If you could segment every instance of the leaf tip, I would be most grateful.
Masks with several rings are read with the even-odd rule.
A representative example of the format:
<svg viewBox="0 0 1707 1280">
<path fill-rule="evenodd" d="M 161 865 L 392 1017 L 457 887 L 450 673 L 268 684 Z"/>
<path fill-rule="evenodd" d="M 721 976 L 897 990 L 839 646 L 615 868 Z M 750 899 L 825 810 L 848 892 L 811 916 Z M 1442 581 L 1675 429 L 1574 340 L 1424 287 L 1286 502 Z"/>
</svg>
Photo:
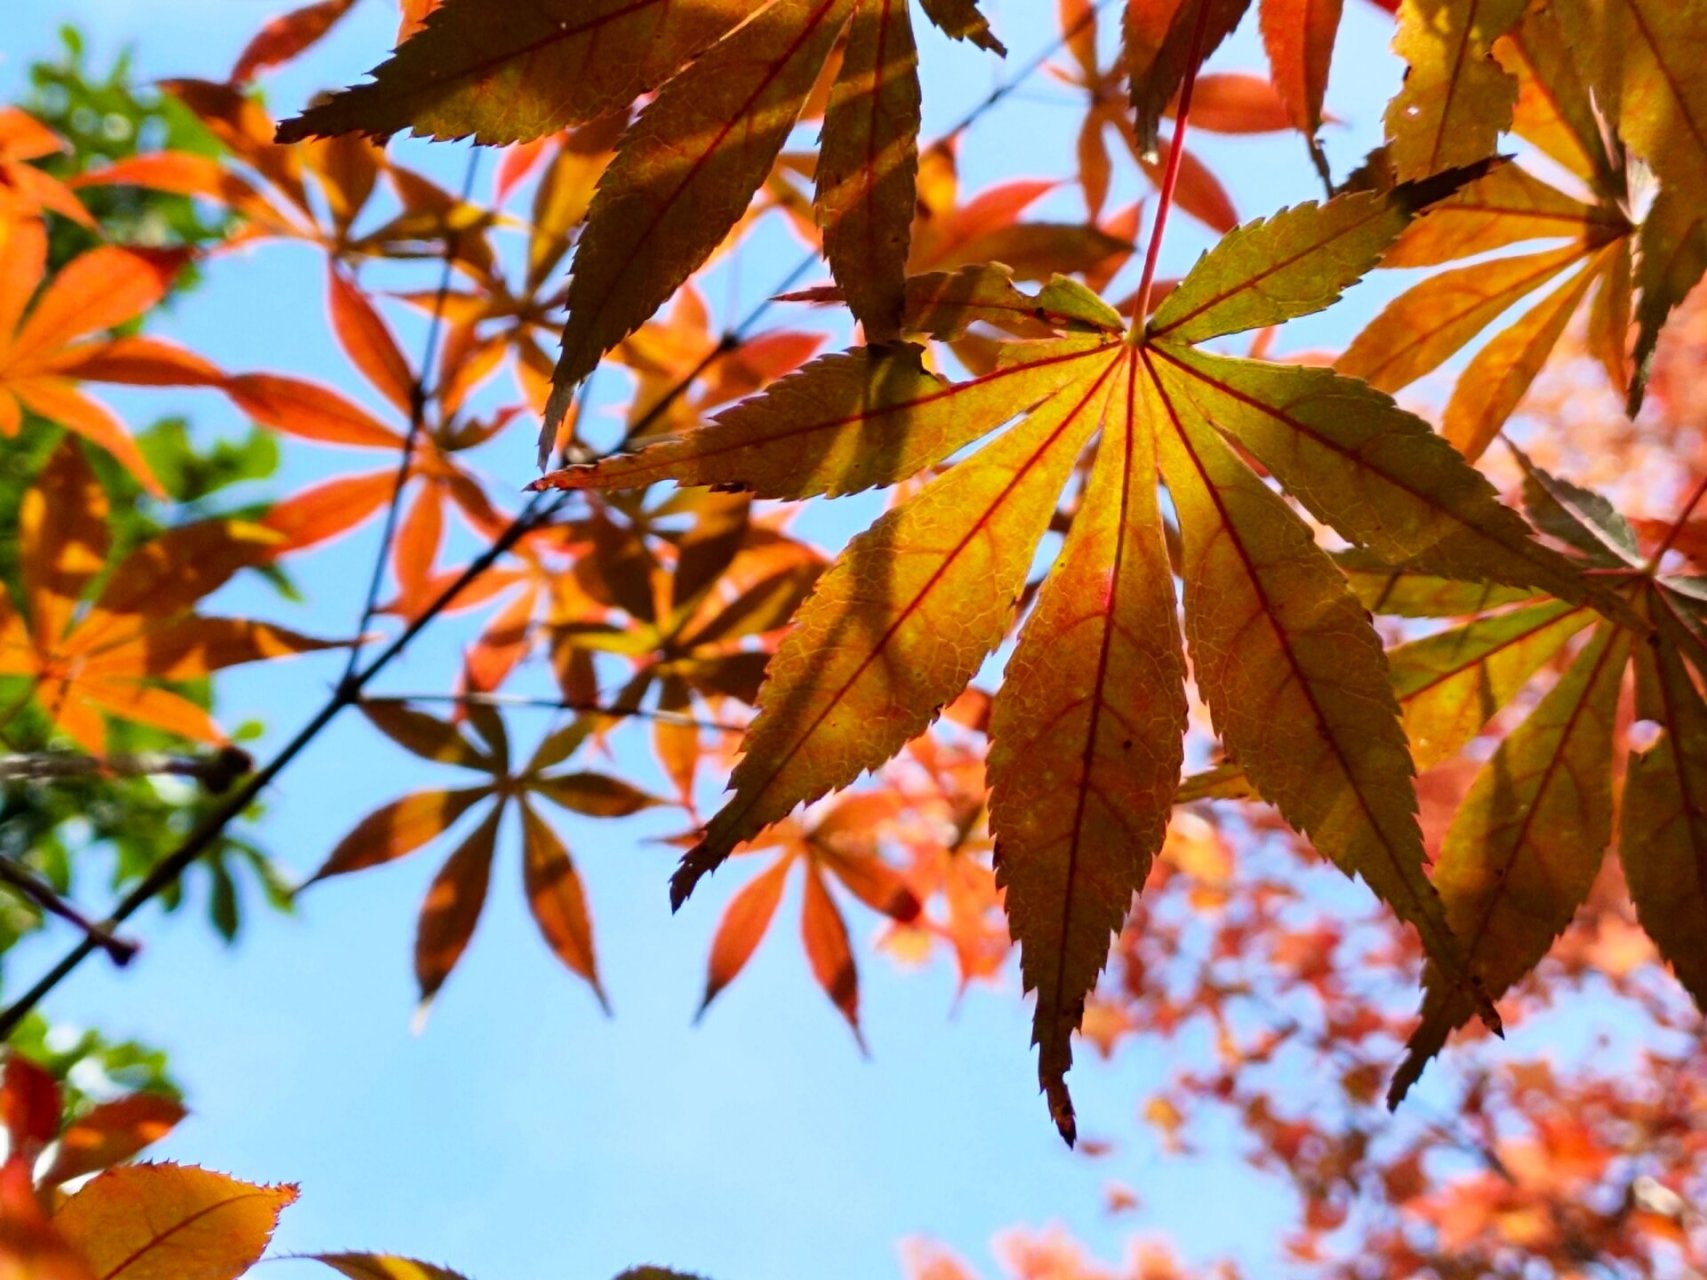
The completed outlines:
<svg viewBox="0 0 1707 1280">
<path fill-rule="evenodd" d="M 423 995 L 411 1015 L 409 1023 L 409 1031 L 412 1036 L 420 1036 L 425 1032 L 435 998 L 433 993 L 428 993 Z"/>
<path fill-rule="evenodd" d="M 562 425 L 568 417 L 581 379 L 577 377 L 573 379 L 559 377 L 554 379 L 553 387 L 547 401 L 538 443 L 537 464 L 542 473 L 548 467 L 553 450 L 557 445 Z"/>
<path fill-rule="evenodd" d="M 1429 1000 L 1425 999 L 1423 1017 L 1407 1043 L 1406 1056 L 1394 1073 L 1386 1098 L 1389 1111 L 1395 1110 L 1419 1079 L 1430 1062 L 1442 1051 L 1454 1025 L 1454 1019 L 1440 1008 L 1431 1008 Z M 1496 1012 L 1493 1017 L 1496 1024 L 1500 1021 Z"/>
<path fill-rule="evenodd" d="M 1044 1089 L 1052 1119 L 1058 1132 L 1069 1149 L 1075 1147 L 1077 1134 L 1075 1109 L 1063 1075 L 1058 1074 L 1044 1080 Z"/>
</svg>

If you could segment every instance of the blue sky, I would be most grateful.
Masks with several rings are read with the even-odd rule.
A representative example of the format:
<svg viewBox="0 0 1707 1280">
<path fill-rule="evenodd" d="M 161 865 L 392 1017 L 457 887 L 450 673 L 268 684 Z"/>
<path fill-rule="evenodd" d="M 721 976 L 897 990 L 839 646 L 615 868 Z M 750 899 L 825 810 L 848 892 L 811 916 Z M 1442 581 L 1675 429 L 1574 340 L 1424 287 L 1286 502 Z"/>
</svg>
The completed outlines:
<svg viewBox="0 0 1707 1280">
<path fill-rule="evenodd" d="M 1135 1115 L 1167 1070 L 1171 1047 L 1151 1040 L 1073 1074 L 1084 1133 L 1123 1140 L 1101 1161 L 1064 1150 L 1037 1096 L 1027 1013 L 1013 975 L 958 1002 L 945 963 L 913 975 L 862 952 L 867 1061 L 809 979 L 785 904 L 773 938 L 700 1026 L 690 1026 L 724 883 L 672 920 L 663 889 L 672 853 L 645 840 L 680 825 L 666 818 L 563 825 L 591 891 L 613 1019 L 547 955 L 523 909 L 513 831 L 501 848 L 492 898 L 474 943 L 419 1036 L 409 1031 L 414 994 L 408 959 L 419 901 L 443 853 L 317 888 L 291 920 L 256 911 L 239 946 L 222 948 L 196 913 L 136 919 L 147 952 L 127 973 L 90 965 L 54 997 L 53 1015 L 167 1046 L 195 1113 L 159 1152 L 257 1180 L 298 1180 L 304 1191 L 277 1238 L 280 1249 L 377 1248 L 440 1260 L 487 1280 L 601 1280 L 638 1261 L 672 1264 L 723 1280 L 842 1280 L 895 1274 L 899 1239 L 927 1233 L 987 1268 L 989 1235 L 1007 1224 L 1059 1221 L 1110 1259 L 1133 1229 L 1166 1232 L 1199 1259 L 1232 1253 L 1262 1271 L 1287 1208 L 1226 1155 L 1188 1162 L 1162 1156 Z M 300 246 L 265 246 L 210 263 L 206 284 L 161 327 L 232 369 L 276 369 L 327 381 L 374 405 L 326 333 L 320 263 Z M 15 96 L 27 60 L 55 51 L 54 28 L 69 21 L 89 35 L 96 67 L 133 42 L 141 76 L 222 75 L 249 34 L 279 6 L 264 0 L 14 0 L 0 19 L 0 92 Z M 346 718 L 271 788 L 259 838 L 303 875 L 365 811 L 437 777 Z M 1071 114 L 1062 88 L 1038 76 L 963 151 L 963 179 L 970 187 L 1015 174 L 1069 177 Z M 1329 104 L 1345 122 L 1327 141 L 1341 173 L 1377 138 L 1383 92 L 1397 81 L 1380 12 L 1352 0 Z M 310 605 L 295 612 L 254 588 L 235 588 L 221 603 L 329 634 L 351 628 L 376 541 L 372 530 L 299 562 Z M 1205 141 L 1203 148 L 1247 217 L 1320 194 L 1296 139 Z M 336 660 L 309 660 L 231 675 L 221 694 L 226 722 L 267 721 L 261 754 L 288 735 L 337 675 Z M 267 86 L 280 115 L 321 87 L 351 82 L 389 47 L 395 15 L 385 0 L 363 0 L 332 41 Z M 923 34 L 928 135 L 983 96 L 1002 71 L 986 54 Z M 447 688 L 462 633 L 454 627 L 410 652 L 384 684 L 391 691 Z M 1053 6 L 1034 0 L 986 0 L 1017 65 L 1050 40 Z M 137 421 L 186 405 L 203 432 L 237 430 L 236 411 L 214 395 L 109 396 Z M 1355 298 L 1328 320 L 1300 323 L 1289 347 L 1337 341 L 1372 308 Z M 1171 223 L 1163 273 L 1182 270 L 1208 242 L 1185 218 Z M 324 451 L 289 449 L 281 487 L 305 484 L 343 460 Z M 406 160 L 454 184 L 461 151 L 400 143 Z M 1112 1178 L 1137 1188 L 1144 1208 L 1115 1222 L 1101 1212 L 1101 1189 Z M 1251 22 L 1214 64 L 1229 70 L 1261 67 Z M 63 936 L 17 953 L 20 979 L 49 963 Z M 518 486 L 527 476 L 526 427 L 505 442 Z M 796 250 L 743 271 L 749 286 L 772 281 Z M 831 540 L 851 528 L 847 513 L 813 517 L 812 532 Z M 546 717 L 521 713 L 511 733 L 530 744 Z M 419 350 L 419 329 L 394 314 L 409 350 Z M 618 756 L 618 766 L 644 769 L 643 745 Z M 856 916 L 856 942 L 875 936 L 871 917 Z"/>
</svg>

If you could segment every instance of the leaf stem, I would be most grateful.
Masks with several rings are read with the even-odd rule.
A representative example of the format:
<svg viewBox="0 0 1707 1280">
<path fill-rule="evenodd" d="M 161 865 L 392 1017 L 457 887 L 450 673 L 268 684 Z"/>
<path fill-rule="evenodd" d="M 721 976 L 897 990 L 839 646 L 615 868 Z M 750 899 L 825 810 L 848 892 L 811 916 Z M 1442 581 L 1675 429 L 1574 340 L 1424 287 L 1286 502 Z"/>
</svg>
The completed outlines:
<svg viewBox="0 0 1707 1280">
<path fill-rule="evenodd" d="M 409 421 L 404 440 L 360 619 L 353 638 L 343 678 L 346 683 L 353 678 L 359 665 L 364 639 L 377 612 L 386 569 L 397 533 L 403 496 L 411 474 L 416 446 L 425 427 L 426 407 L 432 395 L 426 385 L 437 355 L 456 252 L 456 238 L 447 230 L 440 275 L 420 363 L 411 384 Z M 479 147 L 471 146 L 459 200 L 466 205 L 471 196 L 480 160 Z"/>
<path fill-rule="evenodd" d="M 1198 0 L 1187 56 L 1186 65 L 1167 162 L 1134 309 L 1132 334 L 1136 335 L 1143 330 L 1149 310 L 1149 302 L 1167 220 L 1173 201 L 1181 168 L 1192 97 L 1200 65 L 1210 9 L 1210 0 Z"/>
<path fill-rule="evenodd" d="M 1666 552 L 1670 550 L 1680 535 L 1692 514 L 1707 494 L 1707 475 L 1698 482 L 1680 513 L 1671 524 L 1661 542 L 1650 557 L 1645 570 L 1649 576 L 1654 574 Z"/>
</svg>

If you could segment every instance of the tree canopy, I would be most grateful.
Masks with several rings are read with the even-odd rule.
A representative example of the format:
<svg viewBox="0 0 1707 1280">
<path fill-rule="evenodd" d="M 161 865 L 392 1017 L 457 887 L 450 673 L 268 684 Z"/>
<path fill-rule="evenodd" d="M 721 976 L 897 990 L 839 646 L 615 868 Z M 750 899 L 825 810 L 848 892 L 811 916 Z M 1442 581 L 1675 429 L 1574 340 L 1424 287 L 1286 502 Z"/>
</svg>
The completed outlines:
<svg viewBox="0 0 1707 1280">
<path fill-rule="evenodd" d="M 944 960 L 964 987 L 1020 978 L 1048 1115 L 1068 1146 L 1080 1140 L 1068 1069 L 1143 1036 L 1190 1046 L 1141 1113 L 1164 1147 L 1187 1159 L 1198 1117 L 1230 1118 L 1252 1163 L 1296 1191 L 1285 1261 L 1302 1275 L 1686 1275 L 1707 1262 L 1707 1040 L 1707 512 L 1699 396 L 1707 333 L 1707 6 L 1670 0 L 1375 0 L 1401 63 L 1373 152 L 1336 155 L 1330 73 L 1343 64 L 1340 0 L 1059 0 L 1050 43 L 1010 53 L 998 11 L 964 0 L 403 0 L 397 44 L 365 79 L 276 120 L 262 86 L 284 66 L 310 67 L 355 0 L 319 0 L 268 20 L 222 79 L 97 77 L 75 43 L 0 120 L 0 947 L 52 929 L 68 949 L 38 974 L 6 960 L 0 1275 L 66 1280 L 243 1274 L 298 1191 L 137 1157 L 186 1114 L 163 1058 L 145 1046 L 50 1034 L 53 990 L 90 957 L 146 966 L 145 909 L 202 880 L 212 925 L 231 938 L 257 894 L 280 908 L 407 856 L 438 859 L 413 942 L 422 1018 L 473 943 L 497 865 L 514 859 L 540 941 L 603 1008 L 598 859 L 564 824 L 668 816 L 673 908 L 718 896 L 699 1004 L 704 1016 L 796 903 L 804 968 L 863 1046 L 855 922 L 897 961 Z M 252 315 L 255 326 L 322 326 L 365 390 L 358 396 L 264 362 L 238 369 L 162 334 L 209 273 L 288 245 L 319 260 L 324 316 Z M 344 718 L 414 762 L 420 784 L 374 805 L 293 884 L 259 803 Z M 1063 173 L 966 189 L 960 149 L 1047 76 L 1072 101 L 1076 149 Z M 220 719 L 223 672 L 319 653 L 339 674 L 275 752 Z M 1231 1273 L 1148 1246 L 1115 1273 L 1057 1235 L 1015 1233 L 1002 1250 L 1016 1280 Z M 1248 138 L 1320 184 L 1320 196 L 1243 216 L 1202 135 Z M 1563 1026 L 1598 1001 L 1639 1029 L 1619 1062 L 1500 1047 L 1505 1029 Z M 922 45 L 940 40 L 1003 76 L 970 113 L 934 135 Z M 346 576 L 345 626 L 305 612 L 296 567 L 364 528 L 379 552 Z M 445 1268 L 377 1252 L 314 1255 L 352 1280 L 445 1280 Z M 1324 349 L 1296 347 L 1288 322 L 1334 313 L 1350 290 L 1386 299 Z M 466 628 L 453 666 L 400 689 L 397 659 L 449 624 Z M 974 1269 L 928 1241 L 903 1255 L 912 1280 L 972 1280 Z M 830 549 L 802 529 L 853 494 L 872 520 Z M 197 430 L 191 394 L 217 398 L 250 424 L 238 440 Z M 459 190 L 395 138 L 458 146 Z M 1209 247 L 1174 275 L 1165 246 L 1186 219 Z M 713 318 L 746 269 L 767 280 L 750 311 Z M 321 478 L 285 492 L 279 458 L 313 455 Z M 1223 66 L 1241 23 L 1267 65 Z M 1407 1096 L 1427 1073 L 1445 1109 Z M 110 854 L 112 901 L 88 866 Z"/>
</svg>

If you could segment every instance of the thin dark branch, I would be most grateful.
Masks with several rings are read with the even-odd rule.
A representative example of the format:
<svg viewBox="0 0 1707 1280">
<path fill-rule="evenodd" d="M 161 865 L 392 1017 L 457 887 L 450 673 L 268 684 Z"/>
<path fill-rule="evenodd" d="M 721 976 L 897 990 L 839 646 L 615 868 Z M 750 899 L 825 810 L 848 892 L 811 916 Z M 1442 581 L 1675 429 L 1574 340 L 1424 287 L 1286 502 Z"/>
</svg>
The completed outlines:
<svg viewBox="0 0 1707 1280">
<path fill-rule="evenodd" d="M 102 927 L 109 930 L 119 925 L 172 884 L 215 843 L 227 825 L 243 813 L 267 785 L 301 754 L 339 713 L 358 700 L 366 684 L 395 659 L 429 623 L 558 505 L 536 496 L 494 542 L 464 569 L 438 596 L 366 665 L 336 687 L 324 705 L 268 763 L 255 773 L 191 831 L 177 849 L 159 862 L 118 904 Z M 30 1011 L 100 945 L 86 935 L 42 978 L 0 1014 L 0 1040 L 8 1037 Z"/>
<path fill-rule="evenodd" d="M 46 912 L 67 921 L 82 931 L 85 939 L 92 947 L 101 949 L 120 967 L 127 965 L 137 954 L 139 946 L 134 942 L 116 937 L 104 926 L 90 921 L 32 869 L 10 857 L 0 856 L 0 882 L 10 886 Z"/>
<path fill-rule="evenodd" d="M 665 710 L 639 707 L 627 707 L 576 700 L 489 693 L 450 693 L 388 694 L 363 699 L 363 705 L 386 704 L 437 704 L 467 706 L 474 705 L 498 708 L 552 710 L 604 716 L 615 719 L 636 718 L 685 727 L 732 734 L 745 732 L 746 725 L 701 719 Z"/>
<path fill-rule="evenodd" d="M 427 406 L 432 397 L 427 385 L 436 359 L 443 326 L 443 317 L 454 270 L 457 238 L 447 232 L 441 263 L 441 271 L 419 366 L 411 383 L 409 422 L 406 432 L 359 623 L 354 636 L 343 677 L 345 681 L 352 679 L 359 665 L 364 639 L 377 613 L 385 579 L 386 569 L 397 533 L 403 496 L 410 477 L 415 449 L 425 425 Z M 459 200 L 466 204 L 470 199 L 479 166 L 480 148 L 471 144 Z"/>
<path fill-rule="evenodd" d="M 1018 69 L 1012 77 L 996 87 L 969 112 L 947 129 L 935 145 L 950 141 L 972 126 L 985 114 L 1017 91 L 1070 43 L 1072 39 L 1094 22 L 1099 14 L 1113 5 L 1116 0 L 1099 0 L 1091 6 L 1053 42 L 1046 46 Z"/>
<path fill-rule="evenodd" d="M 185 756 L 162 752 L 123 753 L 100 757 L 67 752 L 43 752 L 0 757 L 0 784 L 18 781 L 50 781 L 92 777 L 169 775 L 192 778 L 214 793 L 223 793 L 254 767 L 250 754 L 234 746 L 228 746 L 208 756 Z"/>
</svg>

